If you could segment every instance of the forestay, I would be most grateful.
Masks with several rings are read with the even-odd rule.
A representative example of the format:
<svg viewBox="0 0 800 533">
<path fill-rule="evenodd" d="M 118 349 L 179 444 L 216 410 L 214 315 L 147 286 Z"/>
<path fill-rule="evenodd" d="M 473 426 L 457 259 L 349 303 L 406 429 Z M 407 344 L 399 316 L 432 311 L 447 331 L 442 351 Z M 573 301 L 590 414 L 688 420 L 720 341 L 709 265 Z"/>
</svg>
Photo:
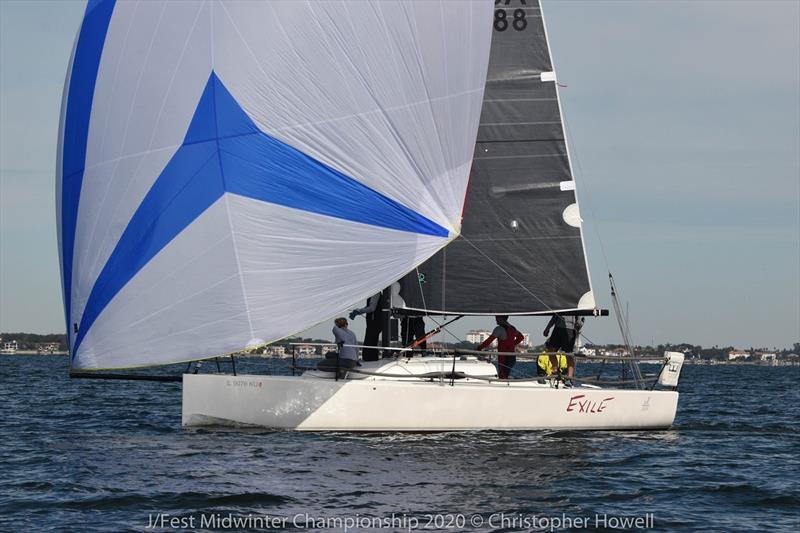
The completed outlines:
<svg viewBox="0 0 800 533">
<path fill-rule="evenodd" d="M 402 295 L 407 307 L 434 313 L 465 314 L 529 314 L 595 309 L 583 244 L 581 223 L 558 97 L 558 90 L 540 6 L 537 0 L 502 0 L 495 3 L 490 61 L 471 178 L 465 206 L 462 233 L 460 237 L 404 279 Z"/>
<path fill-rule="evenodd" d="M 299 332 L 397 280 L 457 236 L 481 109 L 491 38 L 492 2 L 170 2 L 90 0 L 71 58 L 62 107 L 57 185 L 60 253 L 66 315 L 73 368 L 113 368 L 159 364 L 212 356 Z"/>
</svg>

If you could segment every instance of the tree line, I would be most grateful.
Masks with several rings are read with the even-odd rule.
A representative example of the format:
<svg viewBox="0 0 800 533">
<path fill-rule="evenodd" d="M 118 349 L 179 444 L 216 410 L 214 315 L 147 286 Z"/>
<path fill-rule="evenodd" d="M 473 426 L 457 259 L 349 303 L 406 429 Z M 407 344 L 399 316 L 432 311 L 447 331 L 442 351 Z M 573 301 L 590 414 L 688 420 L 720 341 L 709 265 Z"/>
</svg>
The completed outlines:
<svg viewBox="0 0 800 533">
<path fill-rule="evenodd" d="M 728 353 L 738 349 L 732 346 L 719 346 L 705 347 L 688 343 L 668 343 L 655 346 L 645 345 L 633 346 L 636 354 L 662 354 L 666 351 L 674 351 L 683 352 L 702 359 L 728 360 Z M 67 351 L 66 334 L 38 334 L 17 332 L 19 333 L 0 333 L 3 342 L 16 341 L 20 350 L 35 350 L 40 343 L 58 343 L 59 351 Z M 792 353 L 800 355 L 800 342 L 795 342 L 791 348 L 784 348 L 750 347 L 744 350 L 754 357 L 757 352 L 766 352 L 775 353 L 779 357 L 784 357 Z M 331 340 L 294 337 L 275 344 L 281 344 L 286 342 L 331 343 Z M 440 343 L 449 348 L 473 349 L 475 345 L 466 341 L 462 341 L 458 343 Z M 617 348 L 626 348 L 622 345 L 616 344 L 609 344 L 605 345 L 591 345 L 586 347 L 611 350 Z"/>
<path fill-rule="evenodd" d="M 8 333 L 4 332 L 0 334 L 3 343 L 13 341 L 17 342 L 19 350 L 35 350 L 40 343 L 58 343 L 58 351 L 67 351 L 67 342 L 65 334 L 42 334 L 24 333 L 20 332 L 16 333 Z"/>
</svg>

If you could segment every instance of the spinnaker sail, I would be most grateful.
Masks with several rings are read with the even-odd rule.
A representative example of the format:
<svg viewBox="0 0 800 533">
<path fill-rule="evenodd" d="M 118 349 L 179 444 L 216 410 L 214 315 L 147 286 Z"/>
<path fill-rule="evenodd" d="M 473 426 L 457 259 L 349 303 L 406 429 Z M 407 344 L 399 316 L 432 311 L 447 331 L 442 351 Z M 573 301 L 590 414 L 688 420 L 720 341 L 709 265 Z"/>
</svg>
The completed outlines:
<svg viewBox="0 0 800 533">
<path fill-rule="evenodd" d="M 73 368 L 119 368 L 185 361 L 238 350 L 250 343 L 276 340 L 305 329 L 388 285 L 442 248 L 460 233 L 461 215 L 483 99 L 491 37 L 492 4 L 488 2 L 335 1 L 303 2 L 169 2 L 90 0 L 72 55 L 62 109 L 57 180 L 59 239 L 65 310 Z"/>
<path fill-rule="evenodd" d="M 405 309 L 447 314 L 529 314 L 591 310 L 595 308 L 582 237 L 581 222 L 560 107 L 557 85 L 540 6 L 538 0 L 506 0 L 495 2 L 490 61 L 471 178 L 465 206 L 461 236 L 402 280 Z"/>
</svg>

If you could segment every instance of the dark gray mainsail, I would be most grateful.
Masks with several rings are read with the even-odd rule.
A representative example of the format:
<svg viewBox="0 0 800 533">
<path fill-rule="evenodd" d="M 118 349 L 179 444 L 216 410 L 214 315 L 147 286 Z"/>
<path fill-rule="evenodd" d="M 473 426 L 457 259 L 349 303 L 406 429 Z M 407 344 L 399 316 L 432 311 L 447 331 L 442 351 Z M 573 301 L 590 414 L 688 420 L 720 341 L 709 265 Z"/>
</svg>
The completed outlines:
<svg viewBox="0 0 800 533">
<path fill-rule="evenodd" d="M 484 98 L 469 187 L 465 202 L 461 236 L 402 280 L 402 294 L 407 308 L 438 314 L 531 314 L 595 309 L 585 255 L 573 178 L 562 121 L 557 87 L 540 7 L 538 0 L 497 0 L 494 14 L 494 29 Z"/>
</svg>

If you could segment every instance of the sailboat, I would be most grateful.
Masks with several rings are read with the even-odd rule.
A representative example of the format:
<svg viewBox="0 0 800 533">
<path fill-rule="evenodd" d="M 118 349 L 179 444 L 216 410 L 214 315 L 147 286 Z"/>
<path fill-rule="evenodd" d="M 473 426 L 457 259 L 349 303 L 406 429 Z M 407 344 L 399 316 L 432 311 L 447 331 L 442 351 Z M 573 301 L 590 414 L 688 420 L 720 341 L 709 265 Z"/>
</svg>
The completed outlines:
<svg viewBox="0 0 800 533">
<path fill-rule="evenodd" d="M 57 176 L 58 237 L 72 375 L 200 360 L 274 342 L 311 327 L 401 279 L 401 296 L 383 312 L 435 315 L 601 315 L 593 296 L 557 86 L 540 6 L 537 0 L 496 2 L 123 2 L 91 0 L 70 59 L 62 107 Z M 552 379 L 499 379 L 495 365 L 470 353 L 420 358 L 400 351 L 393 357 L 365 363 L 346 374 L 311 370 L 293 376 L 185 373 L 182 377 L 183 425 L 235 424 L 304 430 L 398 431 L 663 428 L 671 426 L 677 410 L 680 355 L 666 355 L 656 384 L 613 389 Z"/>
</svg>

